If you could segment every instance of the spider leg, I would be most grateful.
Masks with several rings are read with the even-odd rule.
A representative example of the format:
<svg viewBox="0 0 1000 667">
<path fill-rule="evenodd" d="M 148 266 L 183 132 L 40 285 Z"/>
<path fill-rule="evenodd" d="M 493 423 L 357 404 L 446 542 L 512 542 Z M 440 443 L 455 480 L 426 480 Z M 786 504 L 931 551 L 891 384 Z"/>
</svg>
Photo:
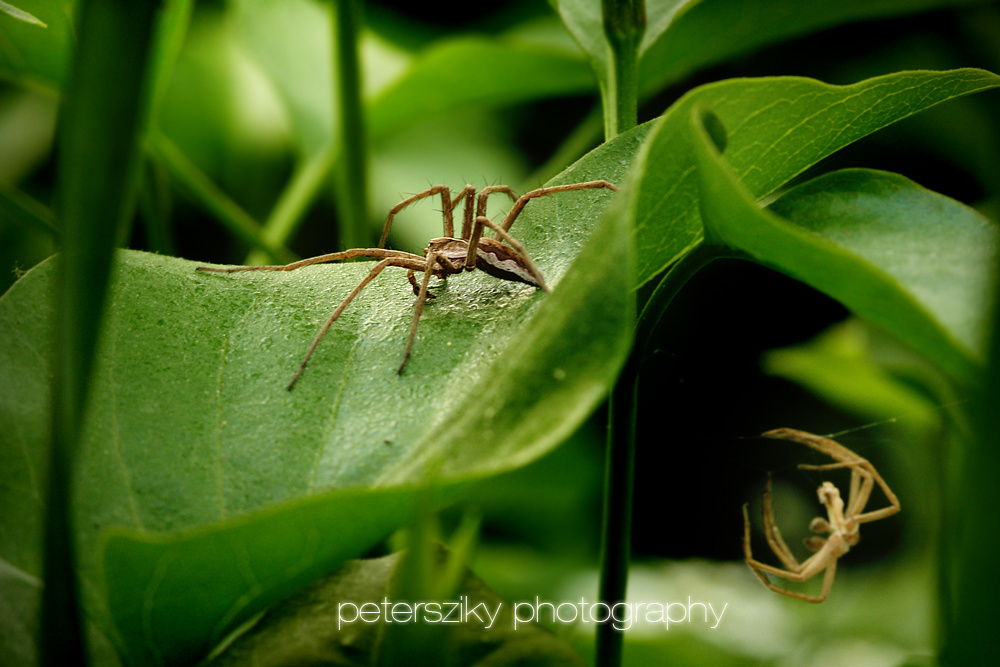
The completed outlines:
<svg viewBox="0 0 1000 667">
<path fill-rule="evenodd" d="M 874 487 L 874 481 L 869 471 L 859 465 L 852 468 L 852 473 L 849 499 L 846 511 L 846 517 L 858 517 L 864 509 L 868 502 Z"/>
<path fill-rule="evenodd" d="M 845 510 L 845 516 L 854 516 L 863 509 L 867 502 L 873 487 L 872 477 L 863 466 L 867 461 L 859 458 L 855 460 L 820 465 L 810 464 L 799 464 L 798 468 L 804 470 L 814 470 L 823 471 L 847 468 L 851 468 L 851 476 L 847 506 Z M 862 476 L 866 481 L 862 483 Z M 862 491 L 867 486 L 866 491 Z"/>
<path fill-rule="evenodd" d="M 415 271 L 416 270 L 412 269 L 407 272 L 407 278 L 411 285 L 415 296 L 419 296 L 420 292 L 420 287 L 415 278 Z M 435 298 L 435 294 L 428 292 L 426 296 L 428 298 Z"/>
<path fill-rule="evenodd" d="M 873 487 L 873 481 L 870 475 L 862 467 L 856 466 L 851 467 L 851 478 L 849 490 L 849 499 L 847 507 L 847 516 L 857 516 L 864 508 L 867 504 Z M 864 482 L 860 482 L 863 476 Z"/>
<path fill-rule="evenodd" d="M 248 271 L 268 270 L 279 271 L 290 271 L 314 264 L 341 260 L 364 256 L 379 259 L 394 258 L 415 259 L 419 261 L 424 260 L 421 256 L 401 251 L 378 248 L 357 248 L 340 252 L 330 253 L 297 261 L 286 265 L 275 265 L 245 266 L 229 268 L 196 267 L 196 271 L 223 273 L 230 273 Z"/>
<path fill-rule="evenodd" d="M 501 192 L 508 195 L 516 205 L 518 197 L 508 185 L 495 185 L 485 187 L 479 192 L 476 211 L 476 217 L 482 216 L 487 218 L 487 199 L 490 194 Z"/>
<path fill-rule="evenodd" d="M 419 193 L 410 196 L 400 202 L 389 211 L 379 243 L 379 248 L 384 247 L 394 216 L 410 204 L 421 199 L 439 194 L 441 195 L 444 232 L 445 236 L 450 237 L 454 236 L 454 226 L 452 212 L 453 208 L 448 187 L 443 185 L 435 185 Z"/>
<path fill-rule="evenodd" d="M 466 185 L 461 192 L 452 201 L 452 211 L 464 200 L 465 204 L 463 213 L 462 232 L 461 239 L 468 239 L 473 222 L 473 209 L 476 190 L 474 186 L 470 185 Z M 447 227 L 445 230 L 445 236 L 449 237 L 453 237 L 454 231 L 448 233 Z"/>
<path fill-rule="evenodd" d="M 409 333 L 403 360 L 397 370 L 397 376 L 401 374 L 410 356 L 415 337 L 417 327 L 427 296 L 427 292 L 430 278 L 433 272 L 433 268 L 437 261 L 439 256 L 437 252 L 431 250 L 426 259 L 426 263 L 423 267 L 424 275 L 421 283 L 417 301 L 415 308 L 413 320 Z"/>
<path fill-rule="evenodd" d="M 509 230 L 524 207 L 531 199 L 556 193 L 584 189 L 599 188 L 603 187 L 616 191 L 619 189 L 615 185 L 603 180 L 596 180 L 581 183 L 567 184 L 540 188 L 524 194 L 518 199 L 508 213 L 501 226 L 505 232 Z"/>
<path fill-rule="evenodd" d="M 825 574 L 819 595 L 815 596 L 810 596 L 806 595 L 800 598 L 806 601 L 817 603 L 823 602 L 828 596 L 834 582 L 837 564 L 837 559 L 835 558 L 830 561 Z"/>
<path fill-rule="evenodd" d="M 855 460 L 822 465 L 800 464 L 799 469 L 820 470 L 828 470 L 844 468 L 852 468 L 851 493 L 848 512 L 849 517 L 852 509 L 855 513 L 860 512 L 865 506 L 876 483 L 881 487 L 890 503 L 890 506 L 862 514 L 857 514 L 856 521 L 860 523 L 868 522 L 887 517 L 899 512 L 902 509 L 898 499 L 869 461 L 858 456 Z M 857 497 L 858 501 L 853 500 Z"/>
<path fill-rule="evenodd" d="M 766 432 L 762 436 L 781 439 L 790 439 L 822 452 L 835 459 L 838 463 L 816 466 L 803 464 L 798 467 L 802 469 L 825 470 L 848 467 L 856 470 L 863 469 L 868 472 L 883 491 L 891 505 L 887 507 L 858 515 L 856 519 L 858 523 L 869 522 L 890 516 L 901 511 L 901 506 L 897 497 L 871 463 L 839 443 L 828 438 L 789 428 L 782 428 Z"/>
<path fill-rule="evenodd" d="M 772 482 L 768 476 L 767 486 L 762 498 L 763 502 L 763 512 L 764 530 L 769 546 L 782 563 L 791 571 L 799 571 L 801 566 L 782 537 L 776 523 L 772 502 Z"/>
<path fill-rule="evenodd" d="M 390 256 L 377 263 L 365 277 L 340 304 L 331 315 L 315 337 L 298 369 L 286 389 L 291 390 L 304 371 L 307 364 L 319 343 L 333 323 L 337 320 L 344 310 L 362 290 L 369 283 L 383 270 L 389 266 L 399 266 L 405 268 L 421 270 L 423 266 L 412 259 Z"/>
<path fill-rule="evenodd" d="M 743 507 L 744 523 L 744 534 L 743 543 L 745 559 L 749 567 L 765 586 L 775 592 L 790 597 L 814 603 L 819 603 L 826 599 L 833 581 L 837 557 L 831 542 L 827 542 L 822 549 L 801 564 L 801 570 L 797 572 L 786 570 L 765 564 L 755 559 L 752 553 L 750 543 L 750 524 L 748 510 L 746 503 Z M 811 595 L 782 588 L 769 580 L 765 572 L 793 581 L 799 582 L 807 580 L 826 568 L 827 571 L 819 595 Z"/>
<path fill-rule="evenodd" d="M 864 468 L 867 472 L 871 474 L 875 481 L 883 491 L 890 503 L 890 506 L 860 514 L 856 518 L 857 523 L 863 523 L 885 518 L 901 511 L 900 501 L 872 465 L 866 461 Z"/>
<path fill-rule="evenodd" d="M 840 462 L 848 464 L 852 462 L 862 461 L 864 459 L 834 440 L 806 432 L 788 428 L 780 428 L 763 433 L 761 436 L 778 439 L 786 439 L 798 442 L 823 453 Z"/>
</svg>

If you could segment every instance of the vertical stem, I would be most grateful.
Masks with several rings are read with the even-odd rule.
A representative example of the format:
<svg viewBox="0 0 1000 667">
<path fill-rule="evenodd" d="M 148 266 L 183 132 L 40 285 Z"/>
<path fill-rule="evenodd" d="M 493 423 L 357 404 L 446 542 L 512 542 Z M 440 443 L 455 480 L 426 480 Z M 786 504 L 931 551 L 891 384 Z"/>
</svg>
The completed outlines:
<svg viewBox="0 0 1000 667">
<path fill-rule="evenodd" d="M 637 347 L 633 347 L 625 366 L 618 378 L 609 400 L 609 419 L 605 469 L 604 506 L 601 541 L 599 599 L 613 609 L 614 604 L 625 601 L 627 589 L 630 554 L 634 468 L 637 384 Z M 621 664 L 624 634 L 608 622 L 597 625 L 596 644 L 596 666 L 601 667 L 617 667 Z"/>
<path fill-rule="evenodd" d="M 630 555 L 635 449 L 636 411 L 639 348 L 634 346 L 610 396 L 600 563 L 599 599 L 611 608 L 626 598 Z M 603 94 L 606 140 L 637 125 L 638 92 L 638 52 L 646 22 L 644 0 L 602 0 L 604 28 L 609 48 L 608 68 Z M 596 664 L 600 667 L 618 667 L 622 661 L 624 635 L 609 622 L 596 625 Z"/>
<path fill-rule="evenodd" d="M 638 377 L 642 359 L 648 352 L 662 316 L 671 302 L 690 279 L 707 264 L 724 255 L 719 249 L 703 241 L 673 266 L 648 299 L 637 320 L 635 341 L 625 366 L 617 381 L 610 399 L 608 437 L 606 462 L 599 593 L 600 602 L 610 605 L 625 601 L 627 590 L 631 529 L 637 417 Z M 596 648 L 596 666 L 601 667 L 618 667 L 622 662 L 624 633 L 613 628 L 611 623 L 597 625 Z"/>
<path fill-rule="evenodd" d="M 1000 596 L 1000 577 L 996 565 L 997 555 L 1000 551 L 1000 539 L 995 528 L 997 507 L 1000 502 L 1000 487 L 997 483 L 997 474 L 1000 469 L 1000 412 L 997 408 L 997 398 L 1000 393 L 1000 302 L 993 306 L 992 333 L 989 348 L 989 363 L 976 401 L 972 407 L 974 437 L 970 438 L 961 456 L 959 483 L 947 491 L 955 497 L 945 520 L 945 529 L 950 528 L 949 518 L 957 524 L 948 536 L 956 536 L 956 543 L 947 545 L 943 564 L 954 569 L 943 574 L 947 578 L 943 586 L 951 586 L 953 594 L 950 599 L 951 609 L 943 615 L 947 622 L 944 645 L 939 660 L 942 665 L 986 664 L 995 654 L 995 624 L 992 613 Z M 1000 266 L 996 266 L 994 277 L 995 283 L 1000 284 Z"/>
<path fill-rule="evenodd" d="M 89 383 L 118 231 L 132 213 L 138 173 L 138 136 L 144 126 L 149 91 L 145 78 L 158 2 L 135 2 L 131 0 L 88 0 L 80 6 L 79 40 L 74 69 L 66 94 L 59 139 L 58 202 L 62 226 L 55 309 L 55 355 L 53 372 L 52 435 L 47 492 L 40 644 L 39 649 L 41 665 L 80 665 L 86 662 L 86 642 L 80 612 L 72 512 L 73 474 L 84 417 Z"/>
<path fill-rule="evenodd" d="M 340 135 L 344 158 L 340 166 L 339 175 L 340 185 L 337 199 L 340 240 L 342 248 L 363 247 L 369 245 L 367 226 L 367 190 L 368 186 L 366 141 L 361 94 L 361 81 L 358 51 L 358 36 L 362 23 L 362 0 L 334 0 L 336 30 L 335 69 L 338 73 L 338 83 L 335 107 L 339 105 Z"/>
<path fill-rule="evenodd" d="M 609 54 L 604 94 L 605 138 L 609 139 L 637 125 L 638 93 L 638 52 L 646 24 L 644 0 L 602 0 L 602 9 L 605 34 L 608 42 Z"/>
<path fill-rule="evenodd" d="M 298 165 L 264 224 L 262 235 L 265 240 L 276 245 L 284 245 L 292 236 L 300 224 L 307 209 L 313 202 L 328 181 L 332 169 L 335 152 L 331 142 L 317 153 Z M 270 258 L 263 249 L 253 249 L 244 262 L 249 265 L 267 264 Z"/>
</svg>

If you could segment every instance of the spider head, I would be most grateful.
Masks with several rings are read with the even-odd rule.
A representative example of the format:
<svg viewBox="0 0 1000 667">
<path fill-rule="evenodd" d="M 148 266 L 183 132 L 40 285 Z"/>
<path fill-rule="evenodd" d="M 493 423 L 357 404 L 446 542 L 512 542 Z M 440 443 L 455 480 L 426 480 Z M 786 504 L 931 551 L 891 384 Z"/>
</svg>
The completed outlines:
<svg viewBox="0 0 1000 667">
<path fill-rule="evenodd" d="M 820 502 L 827 508 L 830 519 L 833 524 L 838 524 L 836 517 L 843 518 L 843 512 L 844 504 L 839 491 L 831 482 L 825 481 L 820 486 L 817 491 Z"/>
<path fill-rule="evenodd" d="M 827 532 L 838 537 L 848 546 L 853 546 L 859 542 L 859 526 L 854 517 L 845 517 L 844 510 L 844 502 L 838 489 L 830 482 L 823 482 L 817 491 L 819 499 L 827 509 L 828 519 L 824 520 L 820 518 L 814 519 L 809 528 L 817 532 Z"/>
</svg>

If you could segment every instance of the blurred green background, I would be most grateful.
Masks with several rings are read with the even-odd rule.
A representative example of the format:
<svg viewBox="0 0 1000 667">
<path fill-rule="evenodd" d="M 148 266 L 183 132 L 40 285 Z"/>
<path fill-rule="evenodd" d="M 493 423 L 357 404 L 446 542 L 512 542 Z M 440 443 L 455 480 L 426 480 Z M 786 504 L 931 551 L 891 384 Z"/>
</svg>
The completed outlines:
<svg viewBox="0 0 1000 667">
<path fill-rule="evenodd" d="M 637 665 L 670 658 L 672 664 L 842 664 L 901 664 L 914 655 L 932 654 L 939 638 L 941 490 L 952 473 L 951 443 L 964 397 L 951 395 L 942 377 L 894 343 L 849 317 L 842 307 L 808 288 L 760 267 L 735 261 L 713 264 L 686 288 L 643 376 L 635 505 L 633 599 L 728 601 L 731 615 L 718 628 L 636 629 L 627 635 L 626 661 Z M 599 96 L 587 60 L 547 3 L 521 0 L 467 5 L 459 13 L 421 3 L 368 1 L 362 51 L 365 95 L 371 104 L 369 213 L 374 238 L 388 209 L 402 198 L 435 183 L 509 184 L 519 191 L 535 187 L 600 141 Z M 135 221 L 120 245 L 208 262 L 241 263 L 252 248 L 219 222 L 164 156 L 164 145 L 172 146 L 255 220 L 267 219 L 290 177 L 322 150 L 332 131 L 329 43 L 320 5 L 304 0 L 198 2 L 171 78 L 159 97 Z M 594 598 L 605 416 L 599 412 L 566 446 L 525 469 L 494 479 L 474 495 L 484 530 L 473 569 L 507 600 Z M 693 86 L 725 78 L 799 74 L 839 85 L 903 69 L 983 68 L 1000 72 L 1000 11 L 995 3 L 934 3 L 927 12 L 902 11 L 790 38 L 684 72 L 654 90 L 640 106 L 640 122 L 654 118 Z M 818 507 L 813 490 L 827 476 L 795 469 L 805 454 L 793 445 L 753 437 L 781 425 L 822 433 L 851 432 L 839 441 L 872 460 L 902 500 L 904 513 L 866 529 L 862 544 L 846 559 L 827 605 L 809 606 L 767 593 L 742 564 L 740 506 L 748 500 L 755 515 L 766 475 L 774 474 L 779 522 L 789 542 L 799 542 Z M 53 251 L 54 139 L 70 34 L 51 21 L 45 61 L 6 55 L 0 86 L 0 292 Z M 953 101 L 893 126 L 835 156 L 822 168 L 868 167 L 900 172 L 923 186 L 972 205 L 995 221 L 1000 211 L 1000 97 L 994 92 Z M 521 93 L 480 94 L 435 105 L 435 89 L 411 74 L 417 67 L 444 74 L 434 84 L 462 87 L 497 40 L 543 51 L 552 69 L 547 83 L 525 78 Z M 337 249 L 335 187 L 324 187 L 287 245 L 304 257 Z M 394 228 L 394 247 L 417 251 L 440 230 L 440 213 L 424 205 Z M 0 15 L 0 48 L 27 29 Z M 588 629 L 557 629 L 585 648 Z M 72 2 L 35 3 L 67 12 Z M 456 523 L 465 508 L 456 508 L 445 520 Z M 512 61 L 509 76 L 522 77 Z"/>
</svg>

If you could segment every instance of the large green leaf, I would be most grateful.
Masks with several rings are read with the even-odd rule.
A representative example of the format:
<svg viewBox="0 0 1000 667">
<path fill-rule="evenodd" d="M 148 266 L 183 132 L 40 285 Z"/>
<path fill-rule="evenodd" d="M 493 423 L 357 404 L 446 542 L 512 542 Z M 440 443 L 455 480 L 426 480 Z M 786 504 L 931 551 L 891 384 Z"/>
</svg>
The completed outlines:
<svg viewBox="0 0 1000 667">
<path fill-rule="evenodd" d="M 684 96 L 658 120 L 647 147 L 648 160 L 658 168 L 643 171 L 638 185 L 635 227 L 638 283 L 645 283 L 673 262 L 703 236 L 698 203 L 700 199 L 690 140 L 690 113 L 695 104 L 712 109 L 727 130 L 726 161 L 754 198 L 763 198 L 784 186 L 788 181 L 836 151 L 884 127 L 949 99 L 1000 86 L 1000 76 L 980 70 L 965 69 L 946 72 L 903 72 L 870 79 L 848 86 L 833 86 L 815 80 L 790 77 L 728 80 L 703 86 Z"/>
<path fill-rule="evenodd" d="M 996 226 L 968 206 L 927 190 L 898 175 L 865 170 L 835 172 L 803 184 L 779 199 L 770 211 L 761 209 L 712 145 L 706 133 L 698 127 L 694 139 L 702 215 L 706 228 L 706 241 L 724 254 L 732 252 L 783 272 L 839 300 L 859 316 L 917 350 L 954 378 L 973 383 L 984 357 L 986 312 L 992 299 L 991 277 L 1000 238 Z"/>
<path fill-rule="evenodd" d="M 558 194 L 531 202 L 513 229 L 555 290 L 550 294 L 476 273 L 452 277 L 425 309 L 411 360 L 402 377 L 396 374 L 413 310 L 413 294 L 400 270 L 388 270 L 362 293 L 327 335 L 293 392 L 285 389 L 309 342 L 332 309 L 369 270 L 371 263 L 320 265 L 297 271 L 218 275 L 195 272 L 193 262 L 137 252 L 122 252 L 92 389 L 91 415 L 78 472 L 77 526 L 88 614 L 140 664 L 169 664 L 198 658 L 231 627 L 350 557 L 359 555 L 412 514 L 420 487 L 439 485 L 455 490 L 470 480 L 512 469 L 549 451 L 578 426 L 605 394 L 627 350 L 632 322 L 628 238 L 613 215 L 603 216 L 612 193 L 603 189 Z M 47 449 L 52 268 L 50 261 L 32 270 L 0 300 L 0 460 L 0 504 L 6 511 L 0 530 L 0 557 L 29 577 L 38 575 L 42 482 L 37 472 Z M 642 138 L 641 130 L 593 152 L 560 176 L 561 183 L 603 178 L 620 183 Z"/>
</svg>

